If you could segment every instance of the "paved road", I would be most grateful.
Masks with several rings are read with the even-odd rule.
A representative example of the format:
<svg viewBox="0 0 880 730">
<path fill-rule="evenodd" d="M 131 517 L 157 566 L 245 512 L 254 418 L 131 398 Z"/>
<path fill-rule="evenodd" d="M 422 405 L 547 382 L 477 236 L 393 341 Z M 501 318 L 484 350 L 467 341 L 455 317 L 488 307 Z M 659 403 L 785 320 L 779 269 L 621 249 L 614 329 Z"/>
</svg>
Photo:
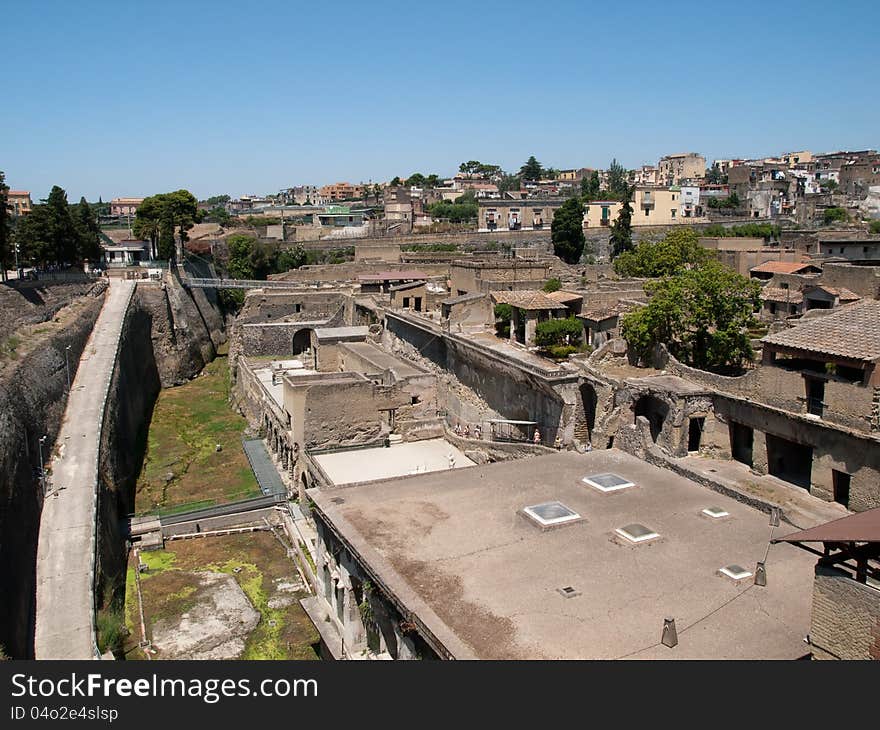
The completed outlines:
<svg viewBox="0 0 880 730">
<path fill-rule="evenodd" d="M 35 628 L 35 655 L 37 659 L 88 659 L 94 657 L 92 633 L 92 569 L 94 553 L 94 524 L 96 505 L 97 460 L 104 402 L 113 372 L 117 346 L 128 304 L 135 285 L 132 281 L 113 279 L 101 312 L 81 358 L 57 441 L 56 457 L 51 463 L 49 491 L 42 509 L 36 569 L 37 583 Z"/>
</svg>

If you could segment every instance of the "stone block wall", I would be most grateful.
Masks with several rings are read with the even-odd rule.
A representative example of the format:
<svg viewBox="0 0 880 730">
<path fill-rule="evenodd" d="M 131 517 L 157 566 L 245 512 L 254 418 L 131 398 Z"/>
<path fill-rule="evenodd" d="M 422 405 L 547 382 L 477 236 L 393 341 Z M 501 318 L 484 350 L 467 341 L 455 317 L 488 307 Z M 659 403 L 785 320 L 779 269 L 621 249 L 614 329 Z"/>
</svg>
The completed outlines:
<svg viewBox="0 0 880 730">
<path fill-rule="evenodd" d="M 815 573 L 810 637 L 814 659 L 848 659 L 855 660 L 880 659 L 880 590 L 855 581 L 843 571 L 836 568 L 817 565 Z"/>
</svg>

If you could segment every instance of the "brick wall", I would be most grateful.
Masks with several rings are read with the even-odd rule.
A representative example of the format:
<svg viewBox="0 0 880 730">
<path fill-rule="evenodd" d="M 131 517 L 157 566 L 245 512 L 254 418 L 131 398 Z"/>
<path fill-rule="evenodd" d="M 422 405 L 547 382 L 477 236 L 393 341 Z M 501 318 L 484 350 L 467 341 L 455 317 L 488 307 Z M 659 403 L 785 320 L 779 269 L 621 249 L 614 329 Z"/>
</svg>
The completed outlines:
<svg viewBox="0 0 880 730">
<path fill-rule="evenodd" d="M 870 586 L 856 582 L 841 570 L 817 565 L 815 573 L 810 637 L 815 659 L 880 659 L 880 591 Z"/>
</svg>

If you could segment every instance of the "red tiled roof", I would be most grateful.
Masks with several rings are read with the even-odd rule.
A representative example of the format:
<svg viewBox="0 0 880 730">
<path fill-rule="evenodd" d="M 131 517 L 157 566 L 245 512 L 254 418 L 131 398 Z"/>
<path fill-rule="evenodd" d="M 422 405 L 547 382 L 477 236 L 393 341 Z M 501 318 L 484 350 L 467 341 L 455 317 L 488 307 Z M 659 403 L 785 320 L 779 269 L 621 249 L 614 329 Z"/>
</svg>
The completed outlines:
<svg viewBox="0 0 880 730">
<path fill-rule="evenodd" d="M 793 304 L 799 304 L 803 302 L 803 295 L 800 291 L 775 287 L 765 287 L 761 292 L 760 296 L 763 301 L 782 302 Z"/>
<path fill-rule="evenodd" d="M 563 290 L 558 290 L 548 294 L 548 297 L 556 301 L 563 303 L 569 303 L 578 301 L 583 299 L 583 295 Z"/>
<path fill-rule="evenodd" d="M 525 290 L 523 291 L 492 291 L 491 295 L 495 302 L 501 304 L 507 304 L 522 309 L 528 310 L 551 309 L 561 309 L 565 306 L 551 298 L 545 292 L 534 290 Z"/>
<path fill-rule="evenodd" d="M 781 273 L 794 274 L 808 268 L 820 269 L 813 264 L 800 262 L 769 261 L 751 268 L 750 272 L 767 273 Z"/>
<path fill-rule="evenodd" d="M 819 318 L 803 320 L 793 328 L 762 338 L 762 342 L 782 347 L 861 361 L 875 361 L 880 359 L 880 301 L 872 300 L 843 307 Z"/>
</svg>

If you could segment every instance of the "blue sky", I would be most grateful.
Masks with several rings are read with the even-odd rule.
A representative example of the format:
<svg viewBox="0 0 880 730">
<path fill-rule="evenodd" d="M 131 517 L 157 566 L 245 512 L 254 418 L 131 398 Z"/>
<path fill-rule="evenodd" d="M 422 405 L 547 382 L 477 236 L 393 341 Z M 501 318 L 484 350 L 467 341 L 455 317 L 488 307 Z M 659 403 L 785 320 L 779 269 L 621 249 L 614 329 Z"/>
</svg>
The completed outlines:
<svg viewBox="0 0 880 730">
<path fill-rule="evenodd" d="M 270 192 L 296 184 L 389 179 L 414 172 L 452 174 L 462 160 L 476 159 L 516 170 L 530 154 L 553 167 L 607 166 L 613 156 L 629 167 L 655 162 L 661 154 L 693 150 L 710 159 L 774 154 L 790 150 L 880 147 L 880 96 L 878 90 L 880 3 L 791 1 L 715 3 L 609 2 L 296 2 L 65 2 L 6 2 L 0 34 L 4 71 L 0 164 L 9 184 L 43 198 L 54 183 L 67 189 L 70 199 L 145 195 L 186 187 L 199 196 Z"/>
</svg>

